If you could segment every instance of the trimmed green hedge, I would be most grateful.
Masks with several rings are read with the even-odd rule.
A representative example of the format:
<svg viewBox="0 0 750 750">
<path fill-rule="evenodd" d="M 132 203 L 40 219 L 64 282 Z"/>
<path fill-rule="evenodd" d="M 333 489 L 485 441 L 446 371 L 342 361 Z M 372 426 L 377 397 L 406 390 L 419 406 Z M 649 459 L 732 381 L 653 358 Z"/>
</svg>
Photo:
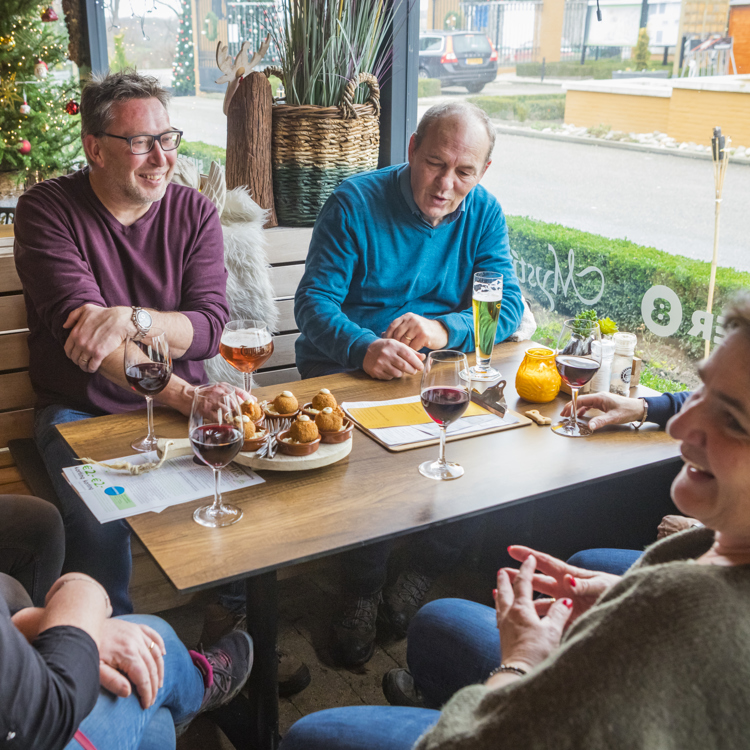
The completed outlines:
<svg viewBox="0 0 750 750">
<path fill-rule="evenodd" d="M 211 161 L 217 161 L 224 167 L 226 163 L 226 149 L 199 141 L 191 142 L 183 140 L 180 144 L 177 154 L 196 159 L 202 159 L 204 163 L 203 165 L 204 173 L 207 173 L 210 166 Z"/>
<path fill-rule="evenodd" d="M 688 335 L 691 328 L 693 311 L 706 309 L 710 264 L 671 254 L 624 240 L 617 240 L 519 216 L 508 216 L 507 220 L 514 265 L 524 292 L 550 310 L 550 295 L 558 312 L 571 317 L 590 305 L 578 298 L 593 300 L 602 288 L 602 277 L 594 271 L 584 272 L 592 267 L 600 270 L 605 280 L 601 298 L 591 304 L 600 316 L 608 316 L 617 322 L 622 330 L 634 331 L 643 330 L 641 303 L 646 292 L 655 285 L 665 285 L 676 294 L 682 305 L 682 323 L 675 336 L 686 349 L 697 356 L 703 352 L 704 339 Z M 735 291 L 750 288 L 750 274 L 727 268 L 718 268 L 713 309 L 716 315 Z M 558 262 L 559 273 L 555 273 L 555 257 L 549 249 L 550 244 L 554 249 Z M 572 250 L 574 263 L 572 274 L 569 266 L 569 254 Z M 669 314 L 669 304 L 665 303 L 663 314 Z M 557 292 L 552 292 L 557 279 Z"/>
<path fill-rule="evenodd" d="M 545 76 L 552 77 L 576 77 L 600 79 L 611 79 L 613 71 L 620 70 L 633 69 L 633 61 L 616 59 L 587 60 L 584 65 L 575 60 L 545 63 Z M 516 75 L 524 77 L 541 78 L 542 62 L 516 63 Z M 671 71 L 673 65 L 663 66 L 657 61 L 652 61 L 648 68 L 650 70 L 660 70 L 665 69 Z"/>
<path fill-rule="evenodd" d="M 545 95 L 493 96 L 478 96 L 468 97 L 468 101 L 483 109 L 491 118 L 523 121 L 558 120 L 564 119 L 565 103 L 565 94 L 547 94 Z"/>
<path fill-rule="evenodd" d="M 418 98 L 426 97 L 439 96 L 441 93 L 441 83 L 439 79 L 421 78 L 418 81 Z"/>
</svg>

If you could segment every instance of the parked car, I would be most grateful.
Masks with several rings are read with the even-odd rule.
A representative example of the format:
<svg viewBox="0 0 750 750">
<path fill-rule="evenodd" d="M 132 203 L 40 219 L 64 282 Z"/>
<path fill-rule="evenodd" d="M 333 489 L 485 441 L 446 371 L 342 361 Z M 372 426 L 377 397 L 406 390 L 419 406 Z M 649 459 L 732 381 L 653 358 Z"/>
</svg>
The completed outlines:
<svg viewBox="0 0 750 750">
<path fill-rule="evenodd" d="M 431 31 L 420 34 L 419 59 L 419 77 L 440 79 L 442 86 L 464 85 L 470 93 L 479 93 L 486 84 L 494 80 L 497 75 L 497 52 L 486 35 L 478 32 L 440 31 Z"/>
</svg>

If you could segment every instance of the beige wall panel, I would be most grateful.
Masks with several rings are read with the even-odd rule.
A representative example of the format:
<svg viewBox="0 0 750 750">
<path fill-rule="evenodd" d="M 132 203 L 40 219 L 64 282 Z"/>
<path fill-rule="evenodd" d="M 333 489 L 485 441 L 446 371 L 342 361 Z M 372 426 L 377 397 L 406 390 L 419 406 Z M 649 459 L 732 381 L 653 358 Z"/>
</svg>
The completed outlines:
<svg viewBox="0 0 750 750">
<path fill-rule="evenodd" d="M 566 97 L 565 122 L 578 126 L 592 127 L 604 124 L 610 126 L 615 130 L 627 132 L 647 133 L 656 130 L 667 132 L 669 117 L 669 98 L 651 97 L 580 91 L 568 91 Z"/>
<path fill-rule="evenodd" d="M 669 113 L 668 134 L 680 141 L 693 142 L 704 145 L 710 145 L 714 126 L 721 125 L 723 134 L 731 137 L 733 145 L 750 147 L 750 94 L 744 93 L 717 92 L 682 89 L 673 89 Z"/>
</svg>

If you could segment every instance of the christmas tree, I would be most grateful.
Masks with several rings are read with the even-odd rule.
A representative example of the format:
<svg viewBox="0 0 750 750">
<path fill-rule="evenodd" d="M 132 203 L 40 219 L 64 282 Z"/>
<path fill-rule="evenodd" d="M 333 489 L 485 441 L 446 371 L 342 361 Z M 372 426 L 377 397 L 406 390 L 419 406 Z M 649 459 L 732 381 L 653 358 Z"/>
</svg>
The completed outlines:
<svg viewBox="0 0 750 750">
<path fill-rule="evenodd" d="M 172 86 L 175 96 L 195 96 L 195 72 L 191 0 L 180 0 L 181 11 L 179 18 L 175 51 L 173 63 L 173 79 Z"/>
<path fill-rule="evenodd" d="M 67 172 L 73 163 L 80 160 L 82 152 L 80 140 L 80 119 L 78 113 L 79 86 L 77 80 L 55 81 L 49 70 L 66 59 L 68 40 L 65 26 L 51 7 L 39 4 L 38 0 L 2 0 L 4 6 L 0 18 L 0 172 L 19 172 L 22 179 L 32 176 L 39 179 Z"/>
</svg>

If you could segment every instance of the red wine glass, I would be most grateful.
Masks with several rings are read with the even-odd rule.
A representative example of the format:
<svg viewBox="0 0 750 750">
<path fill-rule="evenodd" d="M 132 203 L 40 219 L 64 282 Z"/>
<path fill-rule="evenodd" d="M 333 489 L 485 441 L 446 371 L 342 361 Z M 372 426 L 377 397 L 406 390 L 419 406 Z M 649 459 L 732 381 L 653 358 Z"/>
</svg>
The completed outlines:
<svg viewBox="0 0 750 750">
<path fill-rule="evenodd" d="M 194 512 L 193 517 L 198 524 L 213 528 L 227 526 L 239 521 L 244 513 L 240 508 L 222 503 L 220 487 L 221 470 L 233 460 L 241 449 L 244 439 L 241 406 L 232 386 L 220 383 L 196 387 L 194 394 L 189 424 L 189 436 L 192 449 L 199 460 L 211 468 L 214 474 L 214 498 L 212 504 L 200 507 Z"/>
<path fill-rule="evenodd" d="M 425 363 L 421 383 L 421 402 L 428 415 L 440 428 L 440 451 L 438 460 L 424 462 L 419 467 L 420 474 L 428 478 L 438 480 L 451 480 L 463 476 L 464 470 L 459 464 L 446 462 L 445 455 L 446 429 L 449 425 L 459 419 L 465 412 L 469 404 L 469 392 L 470 382 L 460 375 L 468 370 L 467 358 L 463 353 L 452 350 L 439 350 L 430 353 Z"/>
<path fill-rule="evenodd" d="M 154 433 L 153 420 L 153 397 L 157 395 L 167 386 L 172 374 L 172 361 L 166 333 L 159 329 L 152 328 L 144 338 L 127 338 L 124 349 L 124 369 L 126 379 L 132 390 L 146 397 L 148 433 L 146 437 L 133 442 L 130 447 L 139 452 L 156 451 L 158 438 Z"/>
<path fill-rule="evenodd" d="M 599 369 L 601 364 L 601 345 L 591 346 L 594 341 L 602 342 L 598 323 L 594 321 L 569 319 L 565 321 L 558 340 L 555 359 L 558 371 L 563 381 L 570 387 L 572 394 L 571 416 L 554 425 L 552 429 L 556 434 L 571 437 L 583 437 L 591 435 L 593 431 L 585 424 L 577 420 L 577 399 L 579 390 L 590 381 Z"/>
</svg>

